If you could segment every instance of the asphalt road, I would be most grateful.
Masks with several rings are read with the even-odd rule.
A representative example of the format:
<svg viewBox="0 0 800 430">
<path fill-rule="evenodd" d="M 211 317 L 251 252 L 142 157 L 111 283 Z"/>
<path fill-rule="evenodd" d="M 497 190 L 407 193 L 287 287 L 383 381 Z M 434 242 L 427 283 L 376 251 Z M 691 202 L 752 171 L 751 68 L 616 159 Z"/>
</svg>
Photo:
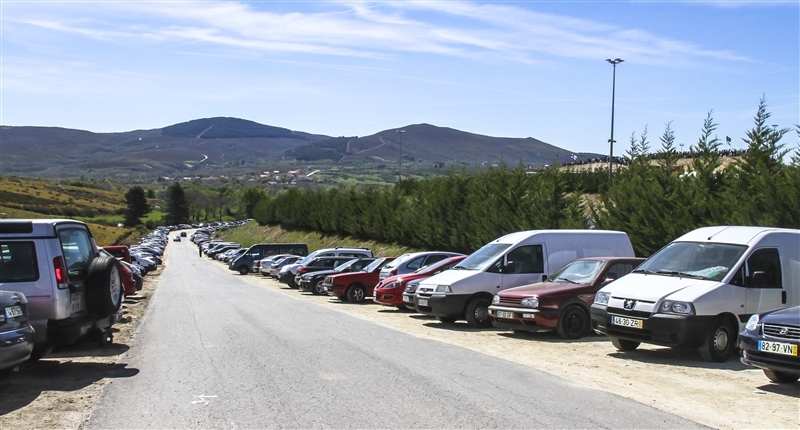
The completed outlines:
<svg viewBox="0 0 800 430">
<path fill-rule="evenodd" d="M 302 295 L 288 295 L 243 281 L 240 276 L 198 255 L 196 246 L 185 239 L 180 243 L 170 242 L 168 262 L 133 345 L 120 361 L 139 371 L 134 377 L 111 380 L 84 428 L 538 428 L 698 428 L 698 424 L 615 395 L 591 389 L 530 368 L 446 344 L 422 339 L 303 300 Z"/>
</svg>

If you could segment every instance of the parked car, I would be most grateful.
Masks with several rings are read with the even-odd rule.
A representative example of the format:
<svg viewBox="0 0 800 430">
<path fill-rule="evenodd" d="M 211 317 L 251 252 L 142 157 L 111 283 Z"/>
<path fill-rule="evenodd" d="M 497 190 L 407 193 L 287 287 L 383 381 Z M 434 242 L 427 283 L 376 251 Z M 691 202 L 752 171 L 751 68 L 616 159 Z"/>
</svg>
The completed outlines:
<svg viewBox="0 0 800 430">
<path fill-rule="evenodd" d="M 560 337 L 566 339 L 578 339 L 591 331 L 590 307 L 598 290 L 602 287 L 629 273 L 642 262 L 645 258 L 611 257 L 596 257 L 574 260 L 551 275 L 547 281 L 503 290 L 494 296 L 489 311 L 494 327 L 519 331 L 537 332 L 555 330 Z"/>
<path fill-rule="evenodd" d="M 306 256 L 308 252 L 307 244 L 303 243 L 263 243 L 250 246 L 246 251 L 231 262 L 229 266 L 229 270 L 237 271 L 239 274 L 244 275 L 248 274 L 254 266 L 254 262 L 261 260 L 262 258 L 284 254 L 285 255 L 291 255 Z"/>
<path fill-rule="evenodd" d="M 87 336 L 96 336 L 101 344 L 114 341 L 110 329 L 120 318 L 119 312 L 123 296 L 123 288 L 119 263 L 116 258 L 98 256 L 98 248 L 86 223 L 65 219 L 1 219 L 0 224 L 0 262 L 3 266 L 0 272 L 0 290 L 22 292 L 27 298 L 30 323 L 35 330 L 35 343 L 32 358 L 37 359 L 45 355 L 53 347 L 70 345 Z"/>
<path fill-rule="evenodd" d="M 488 310 L 494 295 L 501 290 L 543 281 L 547 273 L 551 273 L 576 258 L 600 256 L 617 256 L 634 257 L 634 251 L 628 236 L 624 232 L 595 230 L 534 230 L 508 234 L 485 245 L 450 270 L 422 281 L 415 297 L 417 312 L 436 317 L 440 322 L 449 323 L 464 318 L 471 327 L 482 328 L 492 327 L 492 322 Z"/>
<path fill-rule="evenodd" d="M 312 252 L 298 262 L 292 264 L 285 267 L 286 273 L 279 277 L 280 282 L 288 283 L 291 287 L 296 288 L 296 285 L 293 285 L 294 281 L 294 276 L 298 268 L 302 265 L 304 265 L 316 257 L 324 257 L 341 256 L 357 258 L 362 257 L 364 258 L 373 256 L 372 252 L 368 249 L 364 248 L 340 247 L 336 247 L 334 248 L 329 248 L 319 249 Z"/>
<path fill-rule="evenodd" d="M 119 267 L 124 293 L 126 295 L 135 295 L 137 290 L 136 285 L 136 280 L 134 279 L 133 272 L 130 267 L 125 264 L 121 264 L 125 262 L 120 261 Z M 98 251 L 98 256 L 114 258 L 117 258 L 101 248 Z"/>
<path fill-rule="evenodd" d="M 448 270 L 466 257 L 466 255 L 459 255 L 450 257 L 419 269 L 413 273 L 391 276 L 379 281 L 374 290 L 374 302 L 393 307 L 401 308 L 412 307 L 408 305 L 413 305 L 413 295 L 407 296 L 404 294 L 408 286 L 412 281 L 420 281 L 429 277 Z M 415 282 L 414 285 L 418 285 L 419 282 Z"/>
<path fill-rule="evenodd" d="M 29 359 L 33 350 L 35 333 L 28 320 L 28 302 L 24 294 L 18 292 L 0 291 L 0 369 L 4 369 L 18 366 Z"/>
<path fill-rule="evenodd" d="M 289 266 L 290 266 L 302 260 L 304 257 L 296 256 L 290 256 L 274 261 L 270 267 L 269 273 L 271 277 L 279 280 L 284 274 L 289 272 Z M 286 269 L 284 272 L 284 268 Z"/>
<path fill-rule="evenodd" d="M 800 358 L 799 354 L 800 346 L 800 306 L 794 306 L 774 310 L 751 316 L 744 329 L 739 335 L 741 354 L 740 360 L 743 364 L 760 368 L 771 381 L 778 383 L 792 383 L 800 380 Z"/>
<path fill-rule="evenodd" d="M 376 259 L 366 267 L 363 271 L 326 276 L 323 282 L 323 286 L 327 292 L 335 295 L 340 300 L 346 300 L 352 303 L 360 303 L 367 297 L 372 297 L 375 286 L 378 282 L 380 274 L 380 269 L 387 263 L 395 259 L 392 257 L 382 257 Z"/>
<path fill-rule="evenodd" d="M 354 257 L 338 256 L 340 257 L 320 257 L 312 259 L 311 261 L 297 268 L 294 278 L 290 284 L 294 288 L 299 288 L 300 277 L 304 274 L 319 271 L 327 271 L 346 263 L 354 259 Z"/>
<path fill-rule="evenodd" d="M 419 269 L 450 257 L 458 256 L 463 254 L 451 252 L 437 251 L 428 251 L 424 252 L 405 253 L 383 267 L 380 274 L 380 281 L 391 276 L 413 273 Z"/>
<path fill-rule="evenodd" d="M 355 258 L 330 270 L 312 271 L 302 275 L 298 283 L 300 292 L 311 292 L 316 295 L 323 295 L 328 294 L 322 284 L 326 276 L 335 274 L 357 272 L 362 270 L 375 260 L 374 258 Z"/>
<path fill-rule="evenodd" d="M 632 273 L 598 291 L 591 309 L 593 329 L 608 336 L 619 351 L 635 350 L 642 342 L 670 347 L 697 349 L 706 361 L 725 362 L 734 354 L 738 345 L 737 336 L 745 327 L 741 315 L 751 315 L 782 307 L 800 305 L 800 230 L 742 226 L 716 226 L 697 229 L 678 238 L 655 253 Z"/>
</svg>

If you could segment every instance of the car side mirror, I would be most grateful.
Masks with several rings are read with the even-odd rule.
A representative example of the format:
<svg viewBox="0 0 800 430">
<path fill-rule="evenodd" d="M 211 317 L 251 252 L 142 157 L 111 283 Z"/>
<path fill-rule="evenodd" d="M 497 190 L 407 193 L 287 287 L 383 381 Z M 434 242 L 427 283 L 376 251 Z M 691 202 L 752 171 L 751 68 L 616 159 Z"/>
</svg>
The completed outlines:
<svg viewBox="0 0 800 430">
<path fill-rule="evenodd" d="M 542 275 L 542 282 L 544 282 L 548 280 L 550 278 L 546 275 Z"/>
<path fill-rule="evenodd" d="M 762 288 L 766 287 L 767 278 L 765 271 L 756 271 L 752 273 L 750 286 L 754 288 Z"/>
</svg>

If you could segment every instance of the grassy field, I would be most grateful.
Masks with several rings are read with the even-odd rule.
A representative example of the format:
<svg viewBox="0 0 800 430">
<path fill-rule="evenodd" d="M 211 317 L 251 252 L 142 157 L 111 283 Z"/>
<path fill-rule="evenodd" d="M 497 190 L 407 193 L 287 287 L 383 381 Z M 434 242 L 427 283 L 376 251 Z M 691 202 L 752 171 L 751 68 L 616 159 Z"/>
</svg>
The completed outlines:
<svg viewBox="0 0 800 430">
<path fill-rule="evenodd" d="M 135 242 L 141 233 L 134 229 L 116 227 L 116 222 L 110 222 L 111 226 L 102 224 L 98 220 L 120 218 L 120 223 L 123 217 L 114 213 L 125 208 L 125 201 L 122 193 L 90 188 L 78 187 L 45 180 L 10 177 L 0 177 L 0 218 L 61 218 L 78 219 L 87 223 L 98 245 L 110 245 Z"/>
<path fill-rule="evenodd" d="M 324 235 L 318 232 L 295 230 L 285 230 L 278 226 L 260 226 L 254 220 L 246 225 L 217 233 L 216 237 L 239 243 L 244 247 L 259 243 L 307 243 L 309 252 L 319 249 L 340 246 L 369 248 L 375 256 L 398 256 L 406 252 L 424 251 L 394 244 L 388 244 L 371 241 L 360 241 L 335 235 Z"/>
</svg>

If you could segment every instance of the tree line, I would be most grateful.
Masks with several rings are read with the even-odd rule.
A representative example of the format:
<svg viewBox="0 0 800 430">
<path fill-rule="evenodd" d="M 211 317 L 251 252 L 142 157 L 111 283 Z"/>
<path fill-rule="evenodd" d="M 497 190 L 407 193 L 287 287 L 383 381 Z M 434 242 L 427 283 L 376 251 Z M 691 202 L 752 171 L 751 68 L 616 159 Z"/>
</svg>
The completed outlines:
<svg viewBox="0 0 800 430">
<path fill-rule="evenodd" d="M 428 249 L 441 249 L 469 253 L 491 240 L 510 232 L 533 229 L 610 229 L 628 232 L 637 255 L 648 256 L 673 239 L 695 228 L 711 225 L 746 225 L 800 228 L 800 148 L 796 151 L 788 165 L 782 162 L 788 151 L 779 142 L 790 130 L 767 126 L 770 115 L 762 99 L 755 117 L 755 124 L 743 140 L 748 148 L 726 167 L 720 153 L 721 142 L 714 135 L 717 126 L 710 112 L 705 120 L 699 139 L 690 149 L 694 155 L 687 170 L 677 164 L 682 156 L 676 148 L 674 133 L 669 123 L 661 137 L 655 164 L 651 163 L 652 148 L 646 128 L 639 136 L 631 135 L 627 155 L 629 166 L 615 170 L 609 183 L 607 170 L 590 172 L 556 168 L 527 172 L 521 164 L 514 169 L 505 165 L 474 174 L 451 169 L 447 176 L 425 180 L 404 180 L 389 188 L 370 186 L 361 188 L 314 190 L 289 189 L 264 198 L 253 206 L 252 217 L 261 224 L 307 229 Z"/>
</svg>

